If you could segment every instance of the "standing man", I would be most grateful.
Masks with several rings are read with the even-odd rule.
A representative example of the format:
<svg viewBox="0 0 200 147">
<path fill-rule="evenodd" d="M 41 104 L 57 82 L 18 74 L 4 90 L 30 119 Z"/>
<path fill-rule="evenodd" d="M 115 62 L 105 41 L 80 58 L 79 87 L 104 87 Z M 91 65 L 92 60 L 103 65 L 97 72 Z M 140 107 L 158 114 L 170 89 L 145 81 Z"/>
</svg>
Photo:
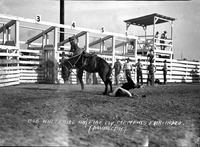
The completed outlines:
<svg viewBox="0 0 200 147">
<path fill-rule="evenodd" d="M 137 70 L 137 82 L 138 86 L 139 84 L 143 85 L 143 81 L 142 70 L 143 65 L 141 63 L 139 58 L 138 61 L 135 65 Z M 138 81 L 141 80 L 141 83 Z"/>
<path fill-rule="evenodd" d="M 154 78 L 155 80 L 154 74 L 156 70 L 156 68 L 154 64 L 152 63 L 150 63 L 147 68 L 148 73 L 147 84 L 148 86 L 150 81 L 150 85 L 153 86 L 154 86 Z"/>
<path fill-rule="evenodd" d="M 149 53 L 147 55 L 147 60 L 151 63 L 155 62 L 154 61 L 154 54 L 153 49 L 150 49 Z"/>
<path fill-rule="evenodd" d="M 161 46 L 161 50 L 165 50 L 166 46 L 163 44 L 165 44 L 164 38 L 165 39 L 167 39 L 167 34 L 166 36 L 167 32 L 168 31 L 164 31 L 161 35 L 161 39 L 163 40 L 160 40 L 160 43 L 164 45 L 162 45 Z"/>
<path fill-rule="evenodd" d="M 157 31 L 154 38 L 155 38 L 155 43 L 159 37 L 159 32 Z"/>
<path fill-rule="evenodd" d="M 130 61 L 129 57 L 126 62 L 124 64 L 123 69 L 125 73 L 127 79 L 128 76 L 131 77 L 131 73 L 132 67 L 131 63 L 128 61 Z"/>
<path fill-rule="evenodd" d="M 164 60 L 164 65 L 162 71 L 163 69 L 163 72 L 164 84 L 166 84 L 167 78 L 166 79 L 167 73 L 167 67 L 166 60 Z"/>
<path fill-rule="evenodd" d="M 119 76 L 122 66 L 120 62 L 119 63 L 119 59 L 116 59 L 116 62 L 114 63 L 114 67 L 113 67 L 115 71 L 115 84 L 118 85 L 119 83 Z"/>
</svg>

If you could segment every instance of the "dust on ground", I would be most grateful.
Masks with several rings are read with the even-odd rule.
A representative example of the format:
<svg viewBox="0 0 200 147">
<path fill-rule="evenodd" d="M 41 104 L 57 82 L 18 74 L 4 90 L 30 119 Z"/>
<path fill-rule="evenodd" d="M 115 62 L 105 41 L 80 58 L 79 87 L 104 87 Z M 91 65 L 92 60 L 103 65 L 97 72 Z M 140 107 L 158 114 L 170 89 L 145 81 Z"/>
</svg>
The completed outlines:
<svg viewBox="0 0 200 147">
<path fill-rule="evenodd" d="M 0 145 L 19 146 L 58 146 L 81 147 L 135 147 L 148 145 L 151 147 L 195 147 L 199 144 L 200 104 L 200 84 L 171 84 L 152 87 L 147 86 L 143 88 L 133 90 L 130 92 L 136 94 L 133 98 L 123 97 L 113 97 L 101 95 L 104 89 L 104 85 L 86 85 L 84 91 L 80 91 L 80 85 L 61 85 L 39 84 L 23 84 L 15 86 L 0 88 Z"/>
</svg>

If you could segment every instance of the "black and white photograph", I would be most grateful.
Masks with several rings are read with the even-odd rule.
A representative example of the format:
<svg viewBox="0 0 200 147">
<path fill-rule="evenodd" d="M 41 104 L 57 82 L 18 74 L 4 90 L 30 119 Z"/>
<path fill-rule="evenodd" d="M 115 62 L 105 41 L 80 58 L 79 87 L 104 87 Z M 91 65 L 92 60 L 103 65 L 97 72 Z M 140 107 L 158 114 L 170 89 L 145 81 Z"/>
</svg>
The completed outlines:
<svg viewBox="0 0 200 147">
<path fill-rule="evenodd" d="M 0 146 L 52 146 L 75 147 L 200 147 L 200 18 L 200 0 L 124 0 L 118 1 L 110 0 L 90 1 L 82 0 L 0 0 Z"/>
</svg>

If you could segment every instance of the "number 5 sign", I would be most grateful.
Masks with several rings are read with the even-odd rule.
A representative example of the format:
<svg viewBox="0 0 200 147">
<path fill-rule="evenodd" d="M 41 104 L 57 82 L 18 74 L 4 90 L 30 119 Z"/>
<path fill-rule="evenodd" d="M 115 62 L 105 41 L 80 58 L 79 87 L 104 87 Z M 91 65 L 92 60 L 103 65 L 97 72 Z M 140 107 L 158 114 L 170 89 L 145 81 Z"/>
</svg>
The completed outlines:
<svg viewBox="0 0 200 147">
<path fill-rule="evenodd" d="M 41 20 L 41 15 L 37 15 L 35 19 L 37 21 L 35 22 L 40 22 Z"/>
</svg>

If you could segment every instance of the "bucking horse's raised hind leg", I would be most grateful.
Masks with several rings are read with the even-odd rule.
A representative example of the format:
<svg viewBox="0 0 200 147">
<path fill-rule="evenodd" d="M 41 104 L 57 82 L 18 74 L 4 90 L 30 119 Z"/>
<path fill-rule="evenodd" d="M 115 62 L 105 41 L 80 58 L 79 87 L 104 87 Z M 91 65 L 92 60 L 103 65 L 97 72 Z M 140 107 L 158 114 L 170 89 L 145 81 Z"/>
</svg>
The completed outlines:
<svg viewBox="0 0 200 147">
<path fill-rule="evenodd" d="M 83 90 L 84 88 L 84 84 L 82 78 L 83 74 L 83 70 L 81 69 L 80 68 L 77 72 L 77 76 L 81 85 L 81 89 Z"/>
</svg>

